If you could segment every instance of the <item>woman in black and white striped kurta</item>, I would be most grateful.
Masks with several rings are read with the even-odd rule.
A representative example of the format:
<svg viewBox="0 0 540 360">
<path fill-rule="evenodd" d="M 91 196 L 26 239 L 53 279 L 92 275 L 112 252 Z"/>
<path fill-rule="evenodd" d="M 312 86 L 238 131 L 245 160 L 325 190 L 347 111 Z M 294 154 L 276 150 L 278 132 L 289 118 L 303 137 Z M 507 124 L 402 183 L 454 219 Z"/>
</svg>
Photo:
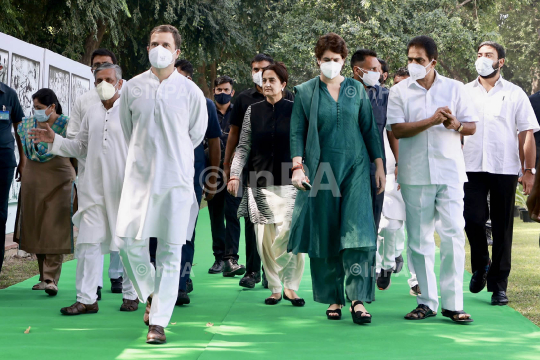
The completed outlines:
<svg viewBox="0 0 540 360">
<path fill-rule="evenodd" d="M 244 194 L 238 213 L 239 217 L 248 216 L 256 226 L 257 246 L 272 293 L 264 302 L 269 305 L 277 304 L 282 298 L 282 288 L 284 287 L 284 298 L 296 306 L 302 306 L 306 303 L 296 295 L 304 269 L 304 261 L 303 254 L 294 255 L 287 252 L 291 220 L 297 191 L 291 183 L 290 178 L 291 159 L 290 152 L 290 119 L 292 112 L 293 102 L 283 98 L 282 93 L 288 79 L 286 68 L 280 62 L 263 69 L 263 92 L 267 99 L 250 106 L 246 112 L 238 145 L 231 169 L 231 177 L 228 183 L 228 191 L 236 197 L 240 184 L 240 177 L 246 164 L 249 174 L 249 185 Z"/>
</svg>

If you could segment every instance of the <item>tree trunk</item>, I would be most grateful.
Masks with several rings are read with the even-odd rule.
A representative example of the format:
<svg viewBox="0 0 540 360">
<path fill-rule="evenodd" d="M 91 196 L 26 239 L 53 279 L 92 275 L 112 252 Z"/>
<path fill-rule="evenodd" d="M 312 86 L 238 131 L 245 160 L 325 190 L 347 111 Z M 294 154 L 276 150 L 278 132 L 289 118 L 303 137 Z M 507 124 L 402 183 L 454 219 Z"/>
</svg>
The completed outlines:
<svg viewBox="0 0 540 360">
<path fill-rule="evenodd" d="M 207 72 L 207 66 L 206 62 L 203 62 L 202 65 L 197 67 L 198 74 L 196 83 L 197 83 L 202 91 L 207 98 L 213 99 L 213 94 L 212 90 L 214 81 L 217 76 L 217 61 L 215 60 L 209 64 L 209 79 L 207 79 L 206 70 Z M 210 87 L 208 84 L 211 83 Z"/>
<path fill-rule="evenodd" d="M 218 61 L 214 60 L 210 68 L 210 93 L 207 97 L 213 100 L 213 88 L 214 82 L 217 77 L 217 62 Z"/>
<path fill-rule="evenodd" d="M 198 74 L 196 83 L 198 84 L 200 88 L 203 92 L 205 96 L 205 97 L 209 97 L 210 93 L 210 90 L 207 84 L 206 79 L 206 62 L 202 62 L 202 64 L 201 65 L 197 67 L 197 70 Z"/>
<path fill-rule="evenodd" d="M 91 56 L 94 51 L 98 49 L 103 39 L 105 33 L 107 29 L 107 24 L 101 19 L 97 21 L 97 34 L 93 31 L 88 35 L 85 41 L 84 47 L 85 51 L 80 61 L 82 63 L 89 66 L 91 65 Z"/>
</svg>

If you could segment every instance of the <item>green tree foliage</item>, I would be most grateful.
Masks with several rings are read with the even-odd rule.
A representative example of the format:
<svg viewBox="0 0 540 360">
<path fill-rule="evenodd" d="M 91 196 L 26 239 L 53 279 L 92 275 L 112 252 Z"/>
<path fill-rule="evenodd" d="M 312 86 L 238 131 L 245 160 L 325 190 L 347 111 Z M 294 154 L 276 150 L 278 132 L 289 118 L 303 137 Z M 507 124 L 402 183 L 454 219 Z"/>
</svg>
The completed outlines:
<svg viewBox="0 0 540 360">
<path fill-rule="evenodd" d="M 496 40 L 507 48 L 507 64 L 503 72 L 506 78 L 517 83 L 528 92 L 540 90 L 540 0 L 377 0 L 144 0 L 0 0 L 0 31 L 47 48 L 87 64 L 91 53 L 96 47 L 107 47 L 117 53 L 127 79 L 146 70 L 149 66 L 146 48 L 150 30 L 156 25 L 168 23 L 177 27 L 183 36 L 182 57 L 191 61 L 196 69 L 195 80 L 206 94 L 210 94 L 213 81 L 217 76 L 227 74 L 237 80 L 236 90 L 252 86 L 249 61 L 257 52 L 266 52 L 287 64 L 291 76 L 289 85 L 293 86 L 315 76 L 319 71 L 312 51 L 318 37 L 332 30 L 344 37 L 351 53 L 362 47 L 375 49 L 381 58 L 387 60 L 392 71 L 406 64 L 406 43 L 414 36 L 422 34 L 433 36 L 439 47 L 439 72 L 465 82 L 470 81 L 476 77 L 474 66 L 477 45 L 483 40 Z M 350 68 L 347 63 L 345 75 L 350 75 Z"/>
</svg>

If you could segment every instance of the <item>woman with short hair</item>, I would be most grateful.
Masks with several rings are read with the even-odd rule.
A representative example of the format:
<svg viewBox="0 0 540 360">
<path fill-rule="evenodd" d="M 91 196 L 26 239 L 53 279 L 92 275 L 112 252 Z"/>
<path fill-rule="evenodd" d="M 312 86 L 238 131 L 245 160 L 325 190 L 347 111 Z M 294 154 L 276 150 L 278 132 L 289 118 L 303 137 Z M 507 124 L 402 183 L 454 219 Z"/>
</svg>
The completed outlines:
<svg viewBox="0 0 540 360">
<path fill-rule="evenodd" d="M 263 69 L 262 76 L 263 82 L 262 89 L 266 99 L 248 107 L 244 119 L 239 142 L 231 169 L 231 176 L 228 183 L 228 190 L 233 196 L 237 195 L 242 171 L 247 163 L 249 172 L 249 185 L 244 194 L 238 213 L 239 217 L 249 216 L 250 220 L 256 225 L 257 248 L 263 264 L 270 289 L 273 293 L 264 301 L 268 305 L 274 305 L 281 301 L 283 288 L 283 298 L 290 301 L 293 306 L 304 306 L 305 301 L 296 295 L 304 269 L 304 254 L 294 254 L 287 252 L 292 214 L 297 191 L 291 183 L 290 176 L 290 124 L 293 102 L 283 98 L 283 92 L 288 81 L 287 69 L 283 63 L 275 63 Z"/>
<path fill-rule="evenodd" d="M 292 184 L 301 190 L 297 196 L 292 221 L 289 248 L 294 254 L 309 253 L 314 301 L 328 304 L 327 317 L 331 320 L 339 320 L 341 316 L 341 307 L 345 305 L 344 284 L 347 297 L 353 301 L 350 310 L 354 323 L 363 324 L 371 322 L 371 316 L 364 307 L 364 302 L 369 303 L 374 300 L 375 288 L 375 259 L 377 231 L 374 224 L 371 196 L 370 163 L 376 163 L 376 181 L 379 193 L 384 192 L 385 178 L 382 157 L 382 149 L 370 102 L 362 84 L 355 80 L 339 75 L 348 53 L 346 43 L 338 34 L 330 33 L 319 38 L 314 51 L 322 74 L 295 88 L 296 94 L 291 121 L 291 153 L 293 160 Z M 309 183 L 307 171 L 313 180 L 312 190 L 307 191 L 305 183 Z"/>
<path fill-rule="evenodd" d="M 40 282 L 34 286 L 32 290 L 43 290 L 52 297 L 58 293 L 58 281 L 60 276 L 63 259 L 63 255 L 73 253 L 73 228 L 71 218 L 76 211 L 74 182 L 76 177 L 75 170 L 68 158 L 53 155 L 48 152 L 48 145 L 44 143 L 34 144 L 29 135 L 28 131 L 34 128 L 45 128 L 45 124 L 49 125 L 56 134 L 65 137 L 69 118 L 62 114 L 62 108 L 55 93 L 51 89 L 43 88 L 32 95 L 34 107 L 34 116 L 24 118 L 17 131 L 21 139 L 24 153 L 28 160 L 23 172 L 16 225 L 15 237 L 21 249 L 27 252 L 36 254 L 38 261 L 40 276 Z"/>
</svg>

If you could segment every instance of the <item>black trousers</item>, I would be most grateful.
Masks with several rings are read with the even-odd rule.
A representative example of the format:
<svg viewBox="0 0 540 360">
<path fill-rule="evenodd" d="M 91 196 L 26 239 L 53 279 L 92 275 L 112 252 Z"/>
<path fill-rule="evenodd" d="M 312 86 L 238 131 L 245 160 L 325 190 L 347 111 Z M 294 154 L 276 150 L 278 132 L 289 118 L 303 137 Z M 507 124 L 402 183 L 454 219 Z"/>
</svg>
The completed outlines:
<svg viewBox="0 0 540 360">
<path fill-rule="evenodd" d="M 492 264 L 487 277 L 487 287 L 489 292 L 500 291 L 506 291 L 511 267 L 511 252 L 513 233 L 513 226 L 514 218 L 513 213 L 518 175 L 511 175 L 493 174 L 485 172 L 468 172 L 468 182 L 464 184 L 464 207 L 465 229 L 471 248 L 471 263 L 473 272 L 483 268 L 489 263 L 489 253 L 486 235 L 486 221 L 491 217 L 493 243 L 492 250 Z M 487 200 L 488 193 L 490 193 L 490 206 Z"/>
<path fill-rule="evenodd" d="M 255 272 L 260 272 L 261 268 L 261 261 L 260 256 L 257 249 L 257 244 L 255 232 L 255 227 L 248 217 L 244 219 L 245 221 L 245 231 L 246 253 L 246 273 Z"/>
<path fill-rule="evenodd" d="M 1 250 L 0 265 L 0 271 L 1 273 L 5 252 L 5 243 L 6 225 L 8 213 L 8 205 L 9 191 L 14 178 L 14 174 L 15 168 L 1 168 L 0 171 L 0 243 Z"/>
<path fill-rule="evenodd" d="M 208 202 L 208 209 L 211 223 L 212 239 L 212 245 L 214 256 L 216 260 L 239 259 L 238 253 L 240 233 L 240 220 L 237 215 L 238 210 L 242 197 L 235 197 L 228 193 L 226 186 L 222 190 L 215 194 L 214 198 Z"/>
<path fill-rule="evenodd" d="M 375 221 L 376 231 L 378 231 L 383 206 L 384 198 L 384 192 L 380 194 L 377 195 L 377 188 L 376 183 L 375 176 L 372 172 L 371 177 L 372 202 L 374 221 Z"/>
</svg>

